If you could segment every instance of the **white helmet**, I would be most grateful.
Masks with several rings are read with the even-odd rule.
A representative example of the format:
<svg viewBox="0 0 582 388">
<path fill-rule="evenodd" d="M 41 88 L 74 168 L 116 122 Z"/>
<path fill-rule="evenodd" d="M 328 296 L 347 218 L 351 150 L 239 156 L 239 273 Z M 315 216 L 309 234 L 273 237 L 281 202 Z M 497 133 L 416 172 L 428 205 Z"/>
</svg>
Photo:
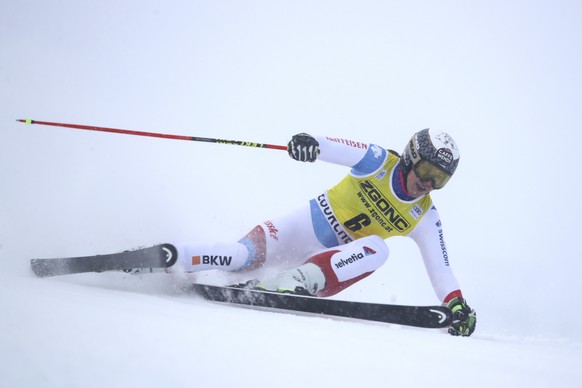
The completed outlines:
<svg viewBox="0 0 582 388">
<path fill-rule="evenodd" d="M 460 157 L 459 149 L 451 136 L 444 132 L 440 131 L 431 130 L 427 128 L 420 131 L 413 135 L 403 153 L 401 159 L 402 169 L 406 176 L 411 169 L 422 180 L 430 179 L 434 189 L 439 189 L 445 186 L 454 173 L 458 165 Z"/>
</svg>

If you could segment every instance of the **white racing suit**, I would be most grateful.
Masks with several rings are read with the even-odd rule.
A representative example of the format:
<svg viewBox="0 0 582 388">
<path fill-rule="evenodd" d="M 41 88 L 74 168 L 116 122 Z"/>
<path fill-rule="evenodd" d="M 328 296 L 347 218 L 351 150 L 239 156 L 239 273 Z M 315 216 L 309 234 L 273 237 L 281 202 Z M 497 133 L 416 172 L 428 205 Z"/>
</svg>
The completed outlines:
<svg viewBox="0 0 582 388">
<path fill-rule="evenodd" d="M 325 288 L 317 293 L 318 297 L 333 295 L 372 273 L 387 261 L 389 252 L 384 240 L 393 236 L 406 236 L 412 238 L 419 247 L 424 263 L 437 297 L 444 302 L 462 296 L 458 283 L 451 270 L 439 215 L 429 195 L 414 199 L 408 196 L 404 187 L 404 178 L 399 166 L 400 158 L 396 153 L 376 145 L 328 137 L 316 137 L 320 150 L 319 160 L 351 167 L 349 174 L 335 186 L 314 198 L 305 206 L 286 215 L 268 220 L 257 226 L 238 242 L 227 244 L 176 244 L 179 250 L 179 266 L 188 272 L 216 269 L 228 271 L 239 271 L 255 269 L 264 265 L 290 268 L 305 263 L 312 263 L 320 267 L 325 276 Z"/>
</svg>

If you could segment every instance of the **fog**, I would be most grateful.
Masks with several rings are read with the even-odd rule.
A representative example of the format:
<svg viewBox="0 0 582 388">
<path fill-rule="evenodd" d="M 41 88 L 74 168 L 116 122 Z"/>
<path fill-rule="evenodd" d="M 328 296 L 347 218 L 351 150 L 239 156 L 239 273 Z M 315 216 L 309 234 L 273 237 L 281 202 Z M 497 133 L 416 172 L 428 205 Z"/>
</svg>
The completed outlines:
<svg viewBox="0 0 582 388">
<path fill-rule="evenodd" d="M 581 294 L 582 255 L 576 247 L 581 213 L 576 196 L 581 190 L 578 167 L 582 161 L 577 145 L 581 141 L 582 47 L 582 4 L 576 1 L 405 2 L 401 1 L 81 1 L 20 1 L 0 3 L 0 259 L 3 264 L 1 294 L 11 292 L 7 285 L 31 281 L 29 258 L 108 253 L 165 241 L 234 241 L 263 220 L 291 211 L 345 176 L 347 168 L 321 162 L 306 165 L 292 161 L 284 151 L 151 138 L 16 123 L 22 118 L 285 145 L 293 134 L 301 132 L 372 142 L 400 151 L 414 132 L 427 127 L 445 130 L 455 138 L 462 152 L 459 168 L 447 187 L 432 195 L 441 215 L 451 261 L 465 296 L 479 317 L 477 334 L 581 343 L 582 333 L 578 298 Z M 417 249 L 409 239 L 387 239 L 391 254 L 387 264 L 373 275 L 340 295 L 345 299 L 422 304 L 437 303 Z M 88 275 L 87 281 L 98 282 L 98 275 Z"/>
</svg>

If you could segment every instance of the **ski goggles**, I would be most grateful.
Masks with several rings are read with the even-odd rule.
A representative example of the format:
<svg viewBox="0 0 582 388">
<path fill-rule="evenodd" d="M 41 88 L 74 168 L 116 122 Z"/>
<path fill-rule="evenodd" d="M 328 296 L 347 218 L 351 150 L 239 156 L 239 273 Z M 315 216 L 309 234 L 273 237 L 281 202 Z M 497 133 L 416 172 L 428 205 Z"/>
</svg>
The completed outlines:
<svg viewBox="0 0 582 388">
<path fill-rule="evenodd" d="M 444 187 L 451 177 L 449 173 L 425 160 L 422 160 L 415 165 L 414 165 L 413 169 L 418 178 L 422 181 L 431 180 L 433 189 L 440 189 Z"/>
</svg>

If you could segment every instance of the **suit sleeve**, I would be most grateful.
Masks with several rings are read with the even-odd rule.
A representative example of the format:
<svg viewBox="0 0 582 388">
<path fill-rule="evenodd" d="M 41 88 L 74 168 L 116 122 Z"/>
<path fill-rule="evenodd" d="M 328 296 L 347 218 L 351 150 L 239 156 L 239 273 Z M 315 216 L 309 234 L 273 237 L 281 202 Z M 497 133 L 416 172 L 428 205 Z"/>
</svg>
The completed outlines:
<svg viewBox="0 0 582 388">
<path fill-rule="evenodd" d="M 371 174 L 383 165 L 387 156 L 388 151 L 377 145 L 347 139 L 317 136 L 315 137 L 319 144 L 320 154 L 318 158 L 319 160 L 352 168 L 353 175 L 362 175 Z"/>
<path fill-rule="evenodd" d="M 429 277 L 434 290 L 438 298 L 445 303 L 457 296 L 462 297 L 462 294 L 458 282 L 451 269 L 439 214 L 435 207 L 433 205 L 417 226 L 409 235 L 415 242 L 419 248 Z"/>
</svg>

